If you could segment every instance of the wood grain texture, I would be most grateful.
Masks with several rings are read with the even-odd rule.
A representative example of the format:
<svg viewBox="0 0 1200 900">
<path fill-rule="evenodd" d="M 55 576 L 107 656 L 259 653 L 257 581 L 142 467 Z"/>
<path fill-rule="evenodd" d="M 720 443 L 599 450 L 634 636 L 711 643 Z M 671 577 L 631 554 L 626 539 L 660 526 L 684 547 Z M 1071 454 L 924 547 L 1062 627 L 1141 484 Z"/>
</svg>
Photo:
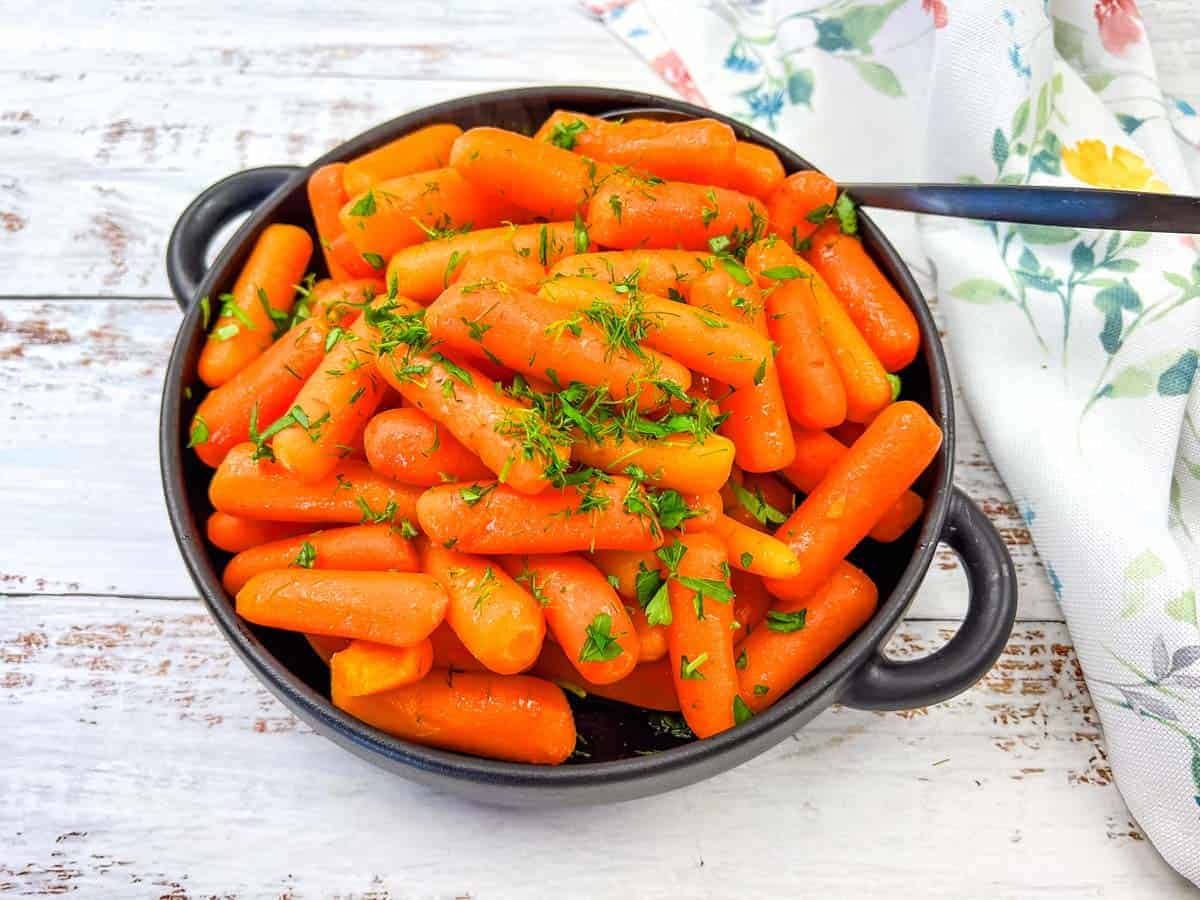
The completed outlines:
<svg viewBox="0 0 1200 900">
<path fill-rule="evenodd" d="M 872 714 L 835 707 L 766 755 L 697 787 L 642 801 L 582 811 L 503 811 L 480 807 L 384 775 L 312 733 L 274 701 L 235 658 L 197 602 L 56 596 L 7 599 L 0 607 L 0 710 L 0 777 L 7 799 L 0 817 L 0 891 L 78 891 L 82 897 L 131 894 L 359 896 L 604 896 L 620 889 L 640 897 L 823 895 L 892 898 L 903 885 L 919 884 L 922 896 L 1184 896 L 1184 885 L 1163 864 L 1128 817 L 1107 768 L 1094 713 L 1061 623 L 1028 623 L 1017 629 L 998 668 L 974 689 L 945 705 L 897 714 Z M 935 650 L 949 634 L 941 624 L 923 623 L 904 627 L 893 643 L 901 657 Z"/>
</svg>

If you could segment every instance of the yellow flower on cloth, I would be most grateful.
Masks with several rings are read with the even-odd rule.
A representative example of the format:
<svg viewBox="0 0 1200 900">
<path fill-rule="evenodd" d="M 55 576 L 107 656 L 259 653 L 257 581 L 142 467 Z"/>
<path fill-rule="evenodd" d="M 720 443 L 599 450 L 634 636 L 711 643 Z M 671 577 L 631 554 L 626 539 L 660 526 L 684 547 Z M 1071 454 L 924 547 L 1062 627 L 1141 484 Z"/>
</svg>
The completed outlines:
<svg viewBox="0 0 1200 900">
<path fill-rule="evenodd" d="M 1137 190 L 1162 193 L 1170 191 L 1167 184 L 1158 178 L 1142 157 L 1122 146 L 1114 145 L 1111 155 L 1103 141 L 1092 139 L 1079 141 L 1074 147 L 1063 147 L 1061 154 L 1062 161 L 1070 173 L 1081 181 L 1099 188 L 1125 190 Z"/>
</svg>

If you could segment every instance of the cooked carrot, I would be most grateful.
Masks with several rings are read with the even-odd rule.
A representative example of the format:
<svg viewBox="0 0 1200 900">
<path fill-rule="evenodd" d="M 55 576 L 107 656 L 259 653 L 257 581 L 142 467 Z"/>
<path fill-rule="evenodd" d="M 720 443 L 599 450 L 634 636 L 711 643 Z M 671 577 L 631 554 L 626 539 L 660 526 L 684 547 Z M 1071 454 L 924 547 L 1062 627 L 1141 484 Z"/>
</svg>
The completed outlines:
<svg viewBox="0 0 1200 900">
<path fill-rule="evenodd" d="M 588 558 L 603 572 L 620 595 L 627 600 L 635 600 L 637 596 L 637 576 L 643 571 L 658 571 L 659 563 L 653 552 L 645 551 L 611 550 L 598 550 L 588 554 Z"/>
<path fill-rule="evenodd" d="M 455 124 L 440 123 L 427 126 L 396 139 L 345 164 L 343 174 L 344 190 L 350 195 L 359 195 L 380 182 L 406 175 L 443 168 L 448 165 L 450 147 L 463 130 Z"/>
<path fill-rule="evenodd" d="M 735 644 L 742 642 L 761 622 L 776 599 L 767 590 L 760 577 L 739 569 L 732 569 L 729 583 L 734 593 L 734 617 L 740 628 L 734 633 Z"/>
<path fill-rule="evenodd" d="M 863 539 L 912 484 L 935 456 L 942 440 L 942 431 L 922 407 L 910 401 L 900 401 L 888 407 L 869 425 L 865 433 L 830 470 L 776 534 L 790 545 L 800 559 L 801 575 L 785 580 L 768 579 L 767 586 L 774 595 L 790 600 L 803 599 L 825 581 L 848 552 Z"/>
<path fill-rule="evenodd" d="M 464 264 L 458 268 L 453 278 L 454 283 L 460 282 L 467 285 L 485 281 L 502 282 L 512 287 L 535 293 L 546 276 L 546 268 L 532 255 L 522 256 L 511 250 L 494 250 L 470 255 Z"/>
<path fill-rule="evenodd" d="M 601 571 L 579 555 L 523 555 L 504 559 L 502 564 L 509 573 L 529 589 L 542 605 L 546 625 L 579 674 L 590 684 L 609 684 L 625 678 L 639 661 L 638 637 L 626 608 Z"/>
<path fill-rule="evenodd" d="M 545 282 L 538 294 L 589 318 L 599 309 L 609 307 L 627 320 L 627 328 L 636 330 L 646 346 L 662 353 L 690 369 L 736 386 L 750 386 L 761 382 L 770 363 L 771 345 L 768 339 L 747 326 L 690 306 L 638 291 L 632 298 L 616 286 L 601 280 L 577 276 L 567 276 Z"/>
<path fill-rule="evenodd" d="M 780 473 L 799 490 L 809 494 L 819 485 L 831 468 L 849 452 L 849 448 L 827 432 L 796 428 L 794 434 L 798 450 L 796 460 Z M 916 521 L 924 510 L 923 498 L 907 489 L 895 503 L 888 508 L 868 533 L 870 537 L 881 542 L 894 541 L 904 534 Z"/>
<path fill-rule="evenodd" d="M 816 213 L 821 208 L 827 209 L 833 206 L 837 198 L 837 184 L 822 173 L 811 170 L 791 174 L 772 192 L 767 201 L 769 220 L 773 231 L 783 237 L 794 247 L 798 246 L 815 231 L 822 220 Z"/>
<path fill-rule="evenodd" d="M 658 182 L 618 174 L 608 179 L 596 189 L 588 204 L 587 221 L 590 239 L 602 246 L 616 249 L 671 248 L 707 250 L 711 237 L 751 231 L 753 222 L 767 213 L 760 201 L 736 191 L 677 181 Z"/>
<path fill-rule="evenodd" d="M 433 664 L 433 650 L 431 641 L 427 638 L 417 643 L 403 647 L 390 646 L 357 639 L 333 655 L 330 661 L 332 677 L 340 682 L 347 696 L 365 696 L 379 693 L 418 682 L 428 674 Z"/>
<path fill-rule="evenodd" d="M 272 438 L 272 448 L 279 462 L 301 481 L 316 481 L 328 476 L 339 463 L 374 413 L 385 385 L 376 370 L 373 343 L 377 333 L 362 313 L 348 330 L 331 330 L 324 344 L 327 351 L 321 363 L 305 382 L 287 415 L 290 422 Z"/>
<path fill-rule="evenodd" d="M 622 680 L 607 684 L 593 684 L 582 679 L 562 649 L 555 644 L 547 643 L 532 671 L 537 675 L 565 686 L 573 692 L 584 692 L 608 699 L 648 709 L 678 712 L 679 708 L 668 660 L 661 658 L 654 662 L 645 662 L 638 665 Z"/>
<path fill-rule="evenodd" d="M 351 697 L 337 678 L 332 681 L 331 695 L 334 705 L 372 726 L 400 738 L 453 751 L 529 764 L 557 764 L 566 760 L 574 750 L 576 738 L 573 715 L 562 690 L 547 680 L 528 676 L 513 676 L 435 669 L 418 683 L 367 697 Z"/>
<path fill-rule="evenodd" d="M 425 321 L 431 334 L 452 349 L 468 352 L 480 349 L 512 370 L 562 383 L 577 382 L 605 386 L 612 397 L 640 396 L 647 408 L 661 404 L 667 397 L 652 381 L 672 381 L 681 391 L 690 386 L 690 374 L 684 366 L 652 350 L 645 351 L 611 339 L 605 328 L 615 314 L 604 308 L 594 316 L 588 311 L 573 314 L 547 295 L 531 294 L 496 282 L 468 284 L 458 283 L 446 290 L 429 308 Z"/>
<path fill-rule="evenodd" d="M 731 566 L 763 577 L 778 578 L 789 578 L 799 574 L 799 563 L 794 552 L 782 541 L 743 524 L 732 518 L 722 515 L 718 520 L 713 532 L 724 544 Z"/>
<path fill-rule="evenodd" d="M 866 424 L 855 422 L 847 421 L 833 428 L 829 429 L 829 433 L 840 442 L 846 445 L 851 445 L 858 439 L 866 429 Z"/>
<path fill-rule="evenodd" d="M 614 473 L 623 473 L 629 465 L 635 465 L 645 472 L 649 483 L 687 493 L 708 493 L 718 491 L 728 478 L 734 459 L 735 446 L 728 438 L 712 433 L 699 442 L 690 434 L 677 434 L 648 440 L 601 438 L 593 441 L 583 437 L 573 447 L 573 457 L 581 462 Z"/>
<path fill-rule="evenodd" d="M 238 553 L 256 546 L 311 531 L 312 527 L 311 523 L 279 522 L 251 519 L 232 515 L 224 512 L 216 511 L 211 514 L 207 521 L 206 532 L 208 540 L 218 548 L 231 553 Z"/>
<path fill-rule="evenodd" d="M 549 276 L 579 276 L 590 277 L 614 283 L 635 282 L 642 291 L 655 295 L 671 297 L 688 295 L 693 281 L 713 266 L 712 255 L 685 250 L 626 250 L 575 254 L 562 258 L 550 268 Z"/>
<path fill-rule="evenodd" d="M 434 631 L 429 638 L 433 648 L 435 667 L 460 671 L 469 671 L 486 672 L 490 671 L 466 647 L 450 627 L 444 620 Z"/>
<path fill-rule="evenodd" d="M 869 619 L 876 608 L 877 590 L 870 578 L 850 563 L 841 560 L 831 574 L 806 600 L 778 605 L 767 614 L 766 624 L 754 629 L 739 650 L 745 665 L 738 672 L 740 694 L 745 704 L 756 713 L 772 705 L 818 666 Z"/>
<path fill-rule="evenodd" d="M 772 474 L 760 473 L 747 473 L 735 468 L 730 479 L 721 491 L 724 513 L 742 524 L 752 528 L 770 533 L 786 520 L 795 507 L 794 491 Z"/>
<path fill-rule="evenodd" d="M 256 418 L 260 429 L 286 413 L 304 384 L 324 358 L 324 348 L 328 327 L 322 319 L 315 317 L 298 322 L 265 351 L 228 381 L 208 393 L 200 404 L 192 421 L 190 445 L 207 465 L 217 467 L 231 447 L 249 439 L 251 421 Z"/>
<path fill-rule="evenodd" d="M 381 182 L 347 201 L 339 214 L 343 229 L 360 254 L 378 270 L 382 270 L 388 259 L 397 251 L 435 236 L 497 226 L 504 222 L 522 221 L 527 218 L 521 210 L 466 179 L 454 168 L 441 169 L 407 175 Z"/>
<path fill-rule="evenodd" d="M 351 639 L 333 636 L 305 634 L 305 639 L 313 650 L 328 667 L 334 654 L 346 648 L 351 643 Z"/>
<path fill-rule="evenodd" d="M 828 284 L 885 368 L 890 372 L 900 371 L 914 360 L 920 345 L 920 332 L 914 314 L 891 283 L 874 262 L 859 239 L 842 233 L 831 222 L 814 235 L 811 250 L 804 254 L 814 268 Z"/>
<path fill-rule="evenodd" d="M 350 197 L 343 184 L 346 163 L 333 163 L 320 168 L 308 179 L 307 194 L 328 271 L 334 282 L 341 282 L 354 277 L 370 277 L 374 271 L 371 265 L 359 255 L 347 237 L 340 221 L 339 213 Z"/>
<path fill-rule="evenodd" d="M 697 119 L 674 122 L 641 120 L 619 123 L 558 109 L 534 135 L 535 140 L 549 142 L 587 157 L 650 173 L 660 178 L 704 184 L 719 183 L 734 164 L 736 136 L 729 126 L 711 119 Z"/>
<path fill-rule="evenodd" d="M 731 591 L 727 583 L 727 557 L 720 540 L 712 535 L 694 535 L 679 539 L 684 551 L 668 583 L 672 620 L 667 629 L 672 674 L 684 719 L 698 737 L 708 737 L 735 725 L 735 703 L 738 679 L 732 645 L 734 620 Z"/>
<path fill-rule="evenodd" d="M 317 282 L 309 293 L 307 300 L 312 317 L 324 319 L 330 326 L 350 327 L 364 307 L 385 294 L 387 289 L 377 272 L 373 277 L 361 277 L 339 282 L 327 279 Z"/>
<path fill-rule="evenodd" d="M 531 553 L 559 553 L 600 549 L 655 549 L 663 540 L 651 520 L 626 509 L 626 499 L 633 487 L 627 477 L 611 476 L 609 481 L 560 489 L 550 488 L 535 496 L 524 495 L 509 486 L 493 482 L 441 486 L 428 489 L 418 501 L 418 517 L 422 528 L 434 543 L 452 542 L 455 549 L 471 553 L 496 554 Z"/>
<path fill-rule="evenodd" d="M 492 473 L 475 454 L 466 448 L 445 428 L 416 408 L 391 409 L 378 414 L 367 424 L 364 435 L 365 452 L 372 469 L 384 476 L 404 483 L 427 486 L 449 482 L 479 480 L 491 477 Z"/>
<path fill-rule="evenodd" d="M 692 511 L 692 515 L 683 521 L 679 527 L 683 533 L 698 533 L 712 531 L 715 527 L 723 507 L 721 495 L 715 491 L 699 494 L 684 494 L 683 499 L 686 506 Z"/>
<path fill-rule="evenodd" d="M 276 318 L 290 312 L 294 303 L 296 288 L 303 278 L 312 250 L 312 242 L 307 232 L 293 225 L 273 224 L 264 230 L 243 267 L 231 295 L 220 305 L 213 330 L 209 335 L 199 358 L 198 373 L 208 387 L 217 387 L 230 380 L 272 344 L 276 336 Z"/>
<path fill-rule="evenodd" d="M 626 603 L 626 608 L 634 627 L 637 636 L 639 665 L 656 662 L 663 659 L 668 654 L 667 629 L 665 625 L 650 623 L 644 608 L 635 601 L 631 604 Z"/>
<path fill-rule="evenodd" d="M 237 594 L 236 609 L 241 617 L 256 624 L 309 633 L 355 638 L 396 646 L 406 646 L 424 640 L 444 617 L 448 601 L 447 593 L 437 581 L 425 574 L 410 573 L 292 569 L 282 569 L 260 573 L 252 577 Z"/>
<path fill-rule="evenodd" d="M 223 574 L 223 585 L 232 594 L 236 594 L 250 578 L 261 572 L 290 568 L 391 571 L 416 571 L 418 567 L 416 554 L 410 541 L 401 536 L 392 526 L 371 524 L 324 530 L 274 541 L 242 551 L 229 562 Z"/>
<path fill-rule="evenodd" d="M 732 167 L 725 176 L 726 186 L 766 201 L 784 181 L 785 173 L 783 166 L 777 155 L 770 149 L 751 143 L 739 141 L 736 146 Z"/>
<path fill-rule="evenodd" d="M 692 306 L 730 321 L 752 328 L 761 334 L 766 335 L 766 319 L 764 302 L 758 286 L 754 284 L 744 284 L 723 266 L 715 266 L 709 270 L 702 272 L 689 279 L 690 288 L 686 296 L 687 302 Z"/>
<path fill-rule="evenodd" d="M 276 462 L 254 459 L 255 444 L 245 443 L 232 448 L 214 474 L 209 490 L 210 501 L 217 510 L 239 517 L 265 519 L 281 522 L 328 523 L 357 523 L 368 519 L 398 521 L 413 519 L 420 488 L 402 484 L 376 475 L 364 461 L 350 458 L 341 461 L 332 474 L 318 481 L 302 484 Z"/>
<path fill-rule="evenodd" d="M 511 251 L 522 257 L 528 257 L 547 267 L 575 250 L 576 242 L 575 226 L 570 221 L 508 226 L 481 230 L 407 247 L 393 256 L 387 270 L 388 285 L 395 284 L 400 294 L 421 303 L 429 303 L 452 283 L 459 268 L 474 255 L 492 251 Z"/>
<path fill-rule="evenodd" d="M 514 674 L 530 668 L 540 651 L 546 631 L 546 623 L 541 606 L 529 589 L 509 576 L 498 562 L 454 550 L 423 540 L 421 544 L 422 568 L 445 587 L 450 598 L 445 620 L 471 654 L 490 670 L 502 674 Z"/>
</svg>

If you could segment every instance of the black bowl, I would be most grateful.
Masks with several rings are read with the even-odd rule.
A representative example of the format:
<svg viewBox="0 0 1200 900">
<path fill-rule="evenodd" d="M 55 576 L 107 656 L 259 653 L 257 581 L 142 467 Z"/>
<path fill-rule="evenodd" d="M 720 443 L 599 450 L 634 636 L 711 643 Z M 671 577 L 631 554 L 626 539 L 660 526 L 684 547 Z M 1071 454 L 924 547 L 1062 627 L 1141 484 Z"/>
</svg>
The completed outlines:
<svg viewBox="0 0 1200 900">
<path fill-rule="evenodd" d="M 835 701 L 865 709 L 903 709 L 940 702 L 968 688 L 988 670 L 1005 645 L 1015 617 L 1016 581 L 1010 558 L 989 520 L 952 485 L 954 427 L 949 376 L 940 340 L 924 299 L 898 254 L 867 215 L 859 217 L 864 244 L 913 309 L 922 332 L 923 354 L 902 374 L 905 397 L 921 402 L 939 423 L 947 438 L 916 489 L 928 500 L 921 523 L 902 539 L 889 545 L 865 542 L 852 558 L 876 580 L 882 601 L 874 617 L 801 684 L 768 710 L 730 731 L 702 741 L 681 740 L 646 713 L 597 699 L 573 700 L 585 755 L 557 768 L 500 762 L 421 746 L 389 736 L 334 708 L 328 698 L 328 674 L 299 635 L 249 625 L 238 618 L 218 576 L 227 557 L 204 541 L 204 522 L 211 510 L 206 490 L 211 473 L 186 447 L 188 423 L 204 391 L 195 369 L 204 338 L 196 299 L 229 291 L 260 232 L 272 222 L 287 222 L 316 233 L 306 199 L 306 180 L 318 166 L 355 157 L 416 128 L 435 122 L 498 126 L 530 134 L 558 107 L 601 116 L 622 109 L 652 107 L 689 116 L 710 116 L 725 121 L 743 138 L 774 149 L 789 172 L 812 167 L 794 152 L 736 121 L 674 99 L 628 91 L 579 87 L 547 87 L 500 91 L 451 100 L 404 115 L 339 146 L 307 168 L 287 166 L 251 170 L 230 176 L 202 193 L 181 216 L 168 242 L 167 267 L 173 291 L 185 312 L 167 372 L 161 409 L 160 448 L 162 481 L 173 529 L 185 562 L 220 629 L 243 660 L 288 707 L 314 729 L 354 753 L 390 771 L 482 801 L 510 805 L 576 805 L 624 800 L 681 787 L 739 765 L 790 735 Z M 907 610 L 929 566 L 938 541 L 946 541 L 961 557 L 970 585 L 969 607 L 958 634 L 938 652 L 922 660 L 897 664 L 880 652 Z M 204 253 L 219 227 L 246 210 L 253 212 L 206 270 Z"/>
</svg>

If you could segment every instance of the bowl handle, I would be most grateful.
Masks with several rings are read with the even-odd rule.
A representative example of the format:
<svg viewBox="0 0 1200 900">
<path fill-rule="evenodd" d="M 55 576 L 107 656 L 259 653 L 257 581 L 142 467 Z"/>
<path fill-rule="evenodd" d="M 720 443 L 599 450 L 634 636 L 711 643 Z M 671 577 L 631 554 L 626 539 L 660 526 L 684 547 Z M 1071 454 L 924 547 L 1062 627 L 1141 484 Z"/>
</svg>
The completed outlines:
<svg viewBox="0 0 1200 900">
<path fill-rule="evenodd" d="M 1015 621 L 1017 601 L 1017 583 L 1012 561 L 995 527 L 961 490 L 953 488 L 942 539 L 957 553 L 966 571 L 969 591 L 967 612 L 960 628 L 947 644 L 929 657 L 903 662 L 887 659 L 880 650 L 851 677 L 839 700 L 849 707 L 872 710 L 896 710 L 936 704 L 967 690 L 987 672 L 1002 653 Z"/>
<path fill-rule="evenodd" d="M 296 173 L 300 167 L 280 165 L 245 170 L 229 176 L 213 184 L 198 195 L 180 216 L 173 229 L 167 244 L 166 266 L 169 283 L 176 300 L 185 311 L 193 301 L 207 269 L 206 254 L 213 237 L 236 216 L 253 210 Z"/>
</svg>

